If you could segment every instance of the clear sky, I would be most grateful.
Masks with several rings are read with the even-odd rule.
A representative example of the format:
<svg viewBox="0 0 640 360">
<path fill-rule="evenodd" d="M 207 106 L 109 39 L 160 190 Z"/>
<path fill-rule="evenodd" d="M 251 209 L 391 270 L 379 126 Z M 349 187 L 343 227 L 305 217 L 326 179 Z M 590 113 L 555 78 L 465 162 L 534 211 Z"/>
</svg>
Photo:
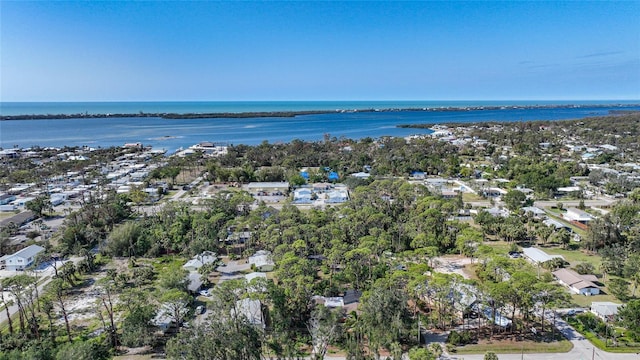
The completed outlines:
<svg viewBox="0 0 640 360">
<path fill-rule="evenodd" d="M 556 2 L 551 1 L 457 2 L 184 2 L 108 2 L 12 1 L 0 0 L 0 100 L 5 101 L 103 101 L 348 100 L 523 100 L 640 99 L 640 1 Z"/>
</svg>

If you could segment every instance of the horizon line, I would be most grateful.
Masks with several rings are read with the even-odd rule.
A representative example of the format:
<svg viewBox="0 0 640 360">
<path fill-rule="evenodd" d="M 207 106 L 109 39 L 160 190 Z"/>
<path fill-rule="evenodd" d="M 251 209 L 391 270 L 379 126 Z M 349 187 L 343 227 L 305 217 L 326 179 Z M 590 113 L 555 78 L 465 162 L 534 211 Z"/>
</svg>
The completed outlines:
<svg viewBox="0 0 640 360">
<path fill-rule="evenodd" d="M 0 101 L 0 103 L 128 103 L 139 103 L 144 102 L 149 103 L 172 102 L 178 103 L 195 102 L 262 102 L 397 102 L 432 102 L 441 101 L 445 102 L 482 101 L 494 102 L 499 101 L 591 101 L 640 101 L 640 98 L 582 98 L 570 99 L 565 99 L 373 99 L 369 100 L 357 99 L 347 99 L 335 100 L 317 99 L 295 100 L 204 100 L 81 100 L 77 101 L 69 100 L 42 100 L 34 101 L 30 100 L 8 101 Z"/>
</svg>

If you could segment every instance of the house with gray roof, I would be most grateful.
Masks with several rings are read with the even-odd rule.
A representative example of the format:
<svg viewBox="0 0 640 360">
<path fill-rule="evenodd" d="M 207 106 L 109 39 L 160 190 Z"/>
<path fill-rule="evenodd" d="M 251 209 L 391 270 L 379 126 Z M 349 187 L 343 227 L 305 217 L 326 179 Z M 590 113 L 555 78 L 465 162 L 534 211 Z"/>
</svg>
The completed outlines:
<svg viewBox="0 0 640 360">
<path fill-rule="evenodd" d="M 566 212 L 563 216 L 563 217 L 569 221 L 572 221 L 584 224 L 586 224 L 594 219 L 594 217 L 590 214 L 582 210 L 575 208 L 568 208 Z"/>
<path fill-rule="evenodd" d="M 602 319 L 606 322 L 614 320 L 618 312 L 619 307 L 623 305 L 611 302 L 592 302 L 591 306 L 590 311 L 591 312 Z"/>
<path fill-rule="evenodd" d="M 254 265 L 257 271 L 268 272 L 274 270 L 275 264 L 272 259 L 271 252 L 264 250 L 259 250 L 254 255 L 250 256 L 248 260 L 249 264 Z"/>
<path fill-rule="evenodd" d="M 523 248 L 522 251 L 525 258 L 535 264 L 541 264 L 548 261 L 552 260 L 556 258 L 565 259 L 560 255 L 550 255 L 543 251 L 537 248 L 530 247 L 528 248 Z"/>
<path fill-rule="evenodd" d="M 0 263 L 4 264 L 7 270 L 14 271 L 20 271 L 24 270 L 32 264 L 38 254 L 45 251 L 43 247 L 36 245 L 31 245 L 27 247 L 20 250 L 13 254 L 4 256 L 0 259 Z"/>
<path fill-rule="evenodd" d="M 553 272 L 553 274 L 560 284 L 564 285 L 576 294 L 587 295 L 596 295 L 600 294 L 600 288 L 594 283 L 598 279 L 593 275 L 581 275 L 572 270 L 566 269 L 560 269 Z"/>
<path fill-rule="evenodd" d="M 262 310 L 262 305 L 260 301 L 246 298 L 236 302 L 236 308 L 238 312 L 237 316 L 238 315 L 244 316 L 248 321 L 251 324 L 262 329 L 266 328 L 264 317 Z"/>
</svg>

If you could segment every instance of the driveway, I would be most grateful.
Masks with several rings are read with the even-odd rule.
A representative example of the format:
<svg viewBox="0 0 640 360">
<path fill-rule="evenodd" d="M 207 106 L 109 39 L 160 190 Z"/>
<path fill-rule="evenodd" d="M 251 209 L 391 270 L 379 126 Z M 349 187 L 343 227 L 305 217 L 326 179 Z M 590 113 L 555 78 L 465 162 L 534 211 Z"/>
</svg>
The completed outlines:
<svg viewBox="0 0 640 360">
<path fill-rule="evenodd" d="M 231 261 L 227 264 L 223 266 L 219 266 L 216 270 L 221 274 L 220 278 L 218 282 L 219 283 L 233 279 L 245 278 L 243 272 L 251 269 L 251 265 L 243 260 L 244 261 Z"/>
</svg>

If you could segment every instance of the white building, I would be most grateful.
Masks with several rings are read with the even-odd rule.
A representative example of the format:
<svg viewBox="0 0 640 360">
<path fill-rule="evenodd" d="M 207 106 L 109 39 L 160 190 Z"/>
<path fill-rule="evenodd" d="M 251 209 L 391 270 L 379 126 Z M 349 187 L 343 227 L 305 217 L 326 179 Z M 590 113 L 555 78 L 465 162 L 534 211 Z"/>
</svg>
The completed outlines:
<svg viewBox="0 0 640 360">
<path fill-rule="evenodd" d="M 591 312 L 605 321 L 610 321 L 614 319 L 618 312 L 619 307 L 623 305 L 611 302 L 592 302 L 590 310 Z"/>
<path fill-rule="evenodd" d="M 19 271 L 23 270 L 29 266 L 33 263 L 37 255 L 46 250 L 42 247 L 37 245 L 31 245 L 15 253 L 10 255 L 6 255 L 0 258 L 0 263 L 4 263 L 7 270 L 14 271 Z"/>
<path fill-rule="evenodd" d="M 342 203 L 347 202 L 349 198 L 347 190 L 341 189 L 336 189 L 338 190 L 334 190 L 327 192 L 325 202 L 328 203 Z"/>
<path fill-rule="evenodd" d="M 573 221 L 585 224 L 593 220 L 594 218 L 593 216 L 586 212 L 582 210 L 575 208 L 568 208 L 565 214 L 564 213 L 564 218 L 568 220 L 569 221 Z"/>
<path fill-rule="evenodd" d="M 560 269 L 552 273 L 560 283 L 568 288 L 574 293 L 582 295 L 596 295 L 600 294 L 600 288 L 593 282 L 598 280 L 594 275 L 581 275 L 572 270 L 564 269 Z"/>
<path fill-rule="evenodd" d="M 215 263 L 218 259 L 215 253 L 209 251 L 205 251 L 200 254 L 195 256 L 182 266 L 183 268 L 189 271 L 196 271 L 204 265 L 211 264 Z"/>
<path fill-rule="evenodd" d="M 312 190 L 309 188 L 299 188 L 294 190 L 293 198 L 293 202 L 296 203 L 311 203 L 312 201 Z"/>
<path fill-rule="evenodd" d="M 273 271 L 275 264 L 272 259 L 270 251 L 261 250 L 252 255 L 248 260 L 249 264 L 254 265 L 258 271 L 266 272 Z"/>
<path fill-rule="evenodd" d="M 238 315 L 245 316 L 251 324 L 264 329 L 265 325 L 264 317 L 262 311 L 262 306 L 260 300 L 254 300 L 246 298 L 236 302 L 236 308 L 238 312 Z"/>
<path fill-rule="evenodd" d="M 541 250 L 537 248 L 529 247 L 531 248 L 523 248 L 522 250 L 524 257 L 530 261 L 535 264 L 541 264 L 548 261 L 552 260 L 556 258 L 565 259 L 560 255 L 550 255 Z"/>
</svg>

